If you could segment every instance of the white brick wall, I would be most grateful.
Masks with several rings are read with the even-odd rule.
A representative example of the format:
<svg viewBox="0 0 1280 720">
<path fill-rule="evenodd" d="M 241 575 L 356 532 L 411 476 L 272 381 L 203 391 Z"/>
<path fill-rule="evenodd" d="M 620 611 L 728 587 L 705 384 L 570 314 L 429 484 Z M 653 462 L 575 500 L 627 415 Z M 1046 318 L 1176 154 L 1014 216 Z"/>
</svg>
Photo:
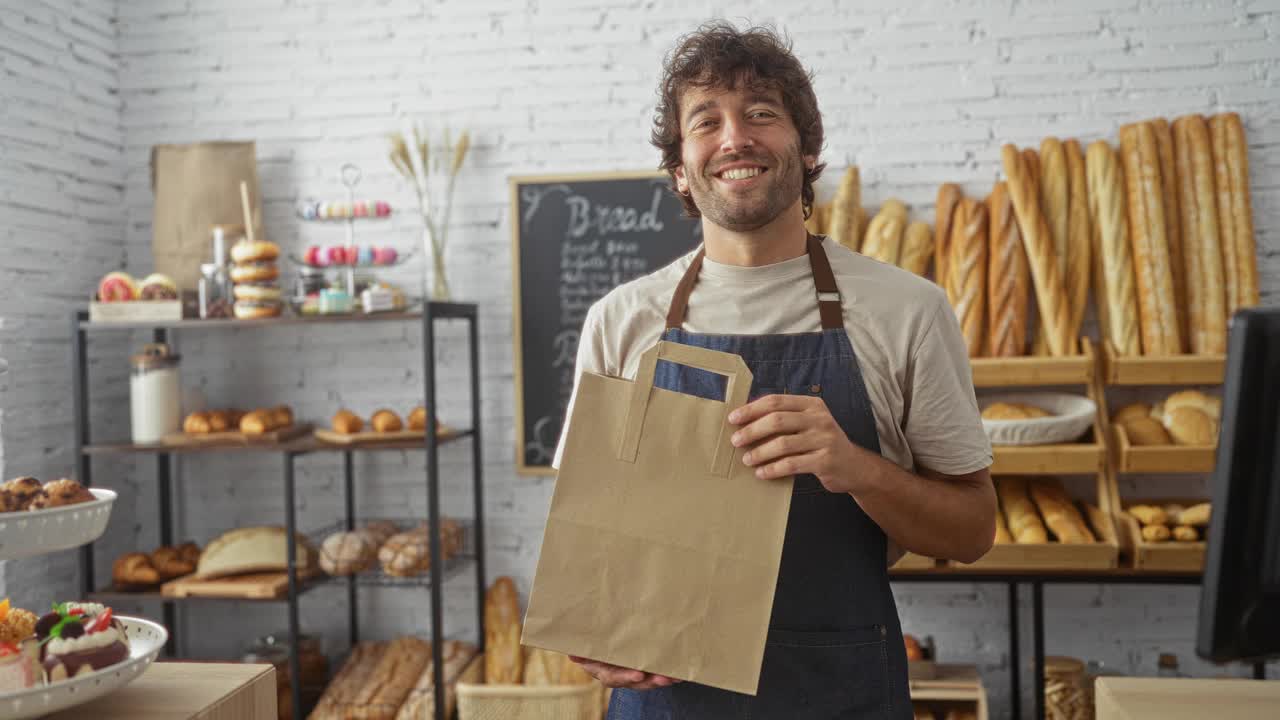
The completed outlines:
<svg viewBox="0 0 1280 720">
<path fill-rule="evenodd" d="M 3 251 L 0 273 L 0 477 L 32 475 L 44 480 L 75 475 L 71 378 L 70 323 L 72 311 L 81 309 L 101 274 L 125 266 L 124 161 L 118 74 L 118 41 L 112 4 L 97 2 L 52 2 L 44 3 L 6 3 L 0 13 L 0 219 L 0 247 Z M 77 554 L 71 550 L 49 558 L 1 563 L 3 590 L 18 606 L 35 608 L 79 594 Z M 135 545 L 138 500 L 132 460 L 120 458 L 94 462 L 95 482 L 121 491 L 98 566 L 100 575 L 109 572 L 110 557 Z M 92 410 L 95 424 L 101 428 L 127 414 L 128 337 L 94 343 L 89 374 L 99 401 Z"/>
<path fill-rule="evenodd" d="M 42 307 L 65 307 L 93 278 L 127 258 L 129 271 L 148 273 L 151 203 L 147 157 L 152 144 L 213 139 L 257 139 L 268 234 L 291 252 L 340 237 L 341 230 L 299 223 L 292 204 L 304 196 L 341 199 L 338 168 L 350 160 L 365 169 L 360 193 L 407 208 L 411 196 L 386 162 L 383 133 L 397 128 L 400 113 L 473 130 L 474 151 L 458 193 L 449 266 L 456 295 L 481 304 L 490 569 L 515 575 L 527 592 L 552 483 L 514 475 L 509 238 L 505 176 L 520 173 L 652 168 L 658 158 L 646 141 L 660 61 L 676 36 L 714 14 L 776 22 L 794 33 L 798 54 L 813 70 L 828 129 L 825 158 L 834 169 L 819 188 L 827 196 L 847 161 L 862 165 L 868 205 L 900 196 L 926 219 L 939 181 L 960 181 L 969 194 L 984 194 L 997 177 L 999 144 L 1036 142 L 1045 135 L 1113 138 L 1120 123 L 1151 116 L 1233 109 L 1244 115 L 1249 137 L 1264 302 L 1275 303 L 1280 284 L 1280 91 L 1276 51 L 1280 6 L 1269 0 L 1235 2 L 936 0 L 909 3 L 825 1 L 777 3 L 448 0 L 189 2 L 114 2 L 114 12 L 44 7 L 0 19 L 0 34 L 29 50 L 4 53 L 4 80 L 19 76 L 23 108 L 0 108 L 0 135 L 23 167 L 0 166 L 0 199 L 24 227 L 47 228 L 41 247 L 72 233 L 28 203 L 62 188 L 85 191 L 51 202 L 86 219 L 63 252 L 86 266 Z M 181 339 L 185 380 L 219 403 L 290 402 L 306 417 L 324 419 L 341 403 L 365 412 L 383 404 L 405 409 L 418 400 L 418 328 L 377 325 L 357 328 L 189 333 Z M 1152 673 L 1158 651 L 1172 651 L 1199 676 L 1220 672 L 1193 659 L 1195 588 L 1055 587 L 1046 591 L 1048 651 L 1104 661 L 1126 672 Z M 998 716 L 1008 716 L 1004 589 L 988 586 L 901 585 L 898 593 L 906 629 L 936 636 L 944 659 L 980 664 Z M 237 523 L 279 521 L 282 496 L 277 458 L 201 456 L 183 461 L 184 533 L 202 541 Z M 421 455 L 392 453 L 359 459 L 359 505 L 372 512 L 422 508 Z M 192 622 L 237 621 L 244 632 L 204 638 L 190 650 L 200 656 L 232 656 L 257 632 L 284 626 L 281 608 L 202 606 L 189 611 Z M 338 457 L 304 458 L 299 479 L 303 525 L 324 525 L 337 515 L 341 468 Z M 424 598 L 398 589 L 364 592 L 362 614 L 371 633 L 422 628 L 428 613 Z M 338 650 L 345 631 L 341 593 L 323 590 L 304 599 L 304 622 Z M 442 347 L 442 413 L 448 422 L 466 424 L 465 364 L 456 347 Z M 462 446 L 445 450 L 445 510 L 466 512 L 469 452 Z M 409 213 L 362 230 L 360 239 L 413 248 L 419 232 Z M 451 632 L 471 629 L 469 582 L 459 578 L 446 592 Z M 12 313 L 1 304 L 10 376 L 19 358 Z M 68 442 L 58 423 L 47 422 L 36 435 L 44 444 Z M 154 515 L 147 509 L 139 522 L 143 545 L 155 541 Z M 40 337 L 62 341 L 61 308 Z M 13 416 L 4 416 L 5 452 L 14 458 Z M 390 275 L 415 288 L 417 264 Z M 49 60 L 68 43 L 94 49 Z M 149 462 L 137 475 L 149 491 Z M 75 107 L 59 107 L 70 93 L 80 99 Z"/>
</svg>

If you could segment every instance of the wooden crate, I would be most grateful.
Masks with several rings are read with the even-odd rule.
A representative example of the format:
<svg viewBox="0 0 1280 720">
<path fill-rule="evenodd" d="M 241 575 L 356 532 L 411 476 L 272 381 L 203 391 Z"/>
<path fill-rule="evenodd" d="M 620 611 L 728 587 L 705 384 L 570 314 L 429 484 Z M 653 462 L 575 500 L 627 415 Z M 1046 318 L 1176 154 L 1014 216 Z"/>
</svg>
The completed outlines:
<svg viewBox="0 0 1280 720">
<path fill-rule="evenodd" d="M 1179 473 L 1211 473 L 1216 465 L 1216 446 L 1194 446 L 1172 445 L 1137 446 L 1131 444 L 1124 426 L 1114 424 L 1112 428 L 1113 452 L 1117 472 L 1126 473 L 1174 474 Z"/>
<path fill-rule="evenodd" d="M 1096 423 L 1084 442 L 1063 444 L 1018 446 L 1000 445 L 993 446 L 994 461 L 991 469 L 992 475 L 1075 475 L 1094 474 L 1102 471 L 1106 463 L 1106 447 L 1099 439 L 1104 435 Z"/>
<path fill-rule="evenodd" d="M 971 665 L 959 665 L 937 664 L 935 676 L 931 679 L 911 680 L 908 685 L 912 704 L 928 708 L 936 718 L 944 718 L 949 710 L 969 710 L 975 712 L 977 720 L 988 720 L 988 706 L 986 693 L 976 667 Z"/>
<path fill-rule="evenodd" d="M 131 301 L 109 302 L 91 301 L 89 305 L 89 321 L 95 323 L 173 322 L 183 320 L 182 302 L 178 300 L 135 300 Z"/>
<path fill-rule="evenodd" d="M 1121 529 L 1121 543 L 1134 568 L 1152 570 L 1183 571 L 1203 571 L 1207 543 L 1203 541 L 1185 542 L 1168 541 L 1155 543 L 1144 540 L 1141 535 L 1139 522 L 1126 512 L 1120 512 L 1117 519 Z M 1140 504 L 1163 505 L 1173 503 L 1188 506 L 1203 502 L 1203 499 L 1168 498 L 1157 500 L 1130 499 L 1124 503 L 1124 507 Z"/>
<path fill-rule="evenodd" d="M 1046 386 L 1053 385 L 1083 385 L 1091 382 L 1096 373 L 1097 361 L 1095 348 L 1088 338 L 1083 338 L 1080 345 L 1081 355 L 1063 357 L 1031 356 L 1000 358 L 970 358 L 974 387 L 982 387 Z"/>
<path fill-rule="evenodd" d="M 1225 372 L 1225 355 L 1126 356 L 1120 355 L 1109 341 L 1103 349 L 1102 365 L 1105 382 L 1110 385 L 1214 385 L 1223 383 Z"/>
</svg>

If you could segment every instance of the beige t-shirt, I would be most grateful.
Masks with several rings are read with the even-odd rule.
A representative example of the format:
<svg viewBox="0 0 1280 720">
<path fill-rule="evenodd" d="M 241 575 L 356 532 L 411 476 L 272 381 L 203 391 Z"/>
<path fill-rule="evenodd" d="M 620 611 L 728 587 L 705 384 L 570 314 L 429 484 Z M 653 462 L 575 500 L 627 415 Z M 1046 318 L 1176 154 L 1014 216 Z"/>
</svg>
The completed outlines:
<svg viewBox="0 0 1280 720">
<path fill-rule="evenodd" d="M 941 289 L 926 278 L 861 255 L 824 237 L 824 246 L 842 297 L 844 323 L 855 352 L 873 410 L 883 456 L 909 471 L 920 465 L 944 474 L 963 475 L 991 465 L 993 455 L 980 420 L 966 348 L 959 325 Z M 730 266 L 706 259 L 689 301 L 684 329 L 692 333 L 761 335 L 818 332 L 822 328 L 809 258 L 805 255 L 768 266 L 754 267 Z M 589 309 L 580 338 L 575 377 L 585 371 L 630 379 L 635 378 L 641 354 L 661 338 L 674 289 L 694 256 L 693 251 L 665 267 L 614 289 Z M 558 467 L 565 437 L 563 433 L 553 466 Z"/>
</svg>

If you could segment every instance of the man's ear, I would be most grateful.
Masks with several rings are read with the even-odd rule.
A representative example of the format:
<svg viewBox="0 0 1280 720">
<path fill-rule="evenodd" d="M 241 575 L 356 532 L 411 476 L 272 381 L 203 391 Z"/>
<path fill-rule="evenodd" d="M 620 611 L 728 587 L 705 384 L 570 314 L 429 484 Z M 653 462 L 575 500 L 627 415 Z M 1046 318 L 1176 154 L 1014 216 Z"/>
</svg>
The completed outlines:
<svg viewBox="0 0 1280 720">
<path fill-rule="evenodd" d="M 674 168 L 674 175 L 678 192 L 687 195 L 689 192 L 689 187 L 683 164 Z"/>
<path fill-rule="evenodd" d="M 803 161 L 807 170 L 812 171 L 816 166 L 818 162 L 818 157 L 815 155 L 803 155 Z"/>
</svg>

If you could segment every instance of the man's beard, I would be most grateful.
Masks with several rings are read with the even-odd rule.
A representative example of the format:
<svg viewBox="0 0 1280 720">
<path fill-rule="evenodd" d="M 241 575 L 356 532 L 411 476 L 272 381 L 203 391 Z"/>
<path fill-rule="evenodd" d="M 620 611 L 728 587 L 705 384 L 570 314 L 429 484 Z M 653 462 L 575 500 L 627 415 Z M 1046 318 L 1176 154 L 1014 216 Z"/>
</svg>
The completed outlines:
<svg viewBox="0 0 1280 720">
<path fill-rule="evenodd" d="M 798 146 L 792 146 L 779 162 L 764 173 L 765 183 L 744 193 L 736 193 L 718 186 L 719 178 L 707 175 L 690 175 L 690 191 L 694 201 L 703 217 L 719 226 L 732 231 L 745 232 L 756 230 L 769 224 L 800 198 L 803 180 L 802 164 Z M 734 162 L 755 162 L 763 166 L 769 165 L 763 158 L 750 154 L 741 154 L 722 159 L 720 166 Z"/>
</svg>

